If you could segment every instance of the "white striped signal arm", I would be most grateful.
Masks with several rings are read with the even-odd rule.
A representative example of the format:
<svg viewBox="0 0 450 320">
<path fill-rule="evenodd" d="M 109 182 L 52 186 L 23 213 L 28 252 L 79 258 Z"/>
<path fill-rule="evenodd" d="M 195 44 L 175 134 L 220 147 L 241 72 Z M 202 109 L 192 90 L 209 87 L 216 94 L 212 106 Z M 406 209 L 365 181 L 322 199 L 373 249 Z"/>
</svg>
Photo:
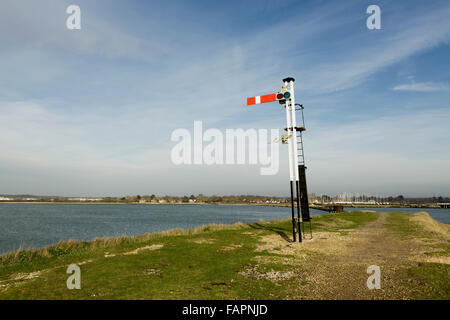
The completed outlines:
<svg viewBox="0 0 450 320">
<path fill-rule="evenodd" d="M 248 106 L 251 105 L 259 104 L 269 102 L 277 101 L 276 94 L 277 93 L 274 93 L 270 94 L 258 96 L 247 98 L 247 104 Z"/>
</svg>

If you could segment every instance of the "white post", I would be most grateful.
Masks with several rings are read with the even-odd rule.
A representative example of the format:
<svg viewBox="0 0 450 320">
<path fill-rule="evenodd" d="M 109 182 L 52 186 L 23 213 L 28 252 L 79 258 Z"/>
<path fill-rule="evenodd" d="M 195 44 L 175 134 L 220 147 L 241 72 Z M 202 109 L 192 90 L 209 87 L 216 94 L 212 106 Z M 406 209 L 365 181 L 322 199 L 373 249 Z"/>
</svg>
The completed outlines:
<svg viewBox="0 0 450 320">
<path fill-rule="evenodd" d="M 293 138 L 292 136 L 293 145 L 293 149 L 294 159 L 295 181 L 299 181 L 298 162 L 297 136 L 295 128 L 296 126 L 295 102 L 294 91 L 294 81 L 291 80 L 289 84 L 290 91 L 291 95 L 290 101 L 291 105 L 290 108 L 292 116 Z"/>
<path fill-rule="evenodd" d="M 300 202 L 300 188 L 299 179 L 298 156 L 298 150 L 297 137 L 296 124 L 295 105 L 294 82 L 295 81 L 291 78 L 289 82 L 290 102 L 290 110 L 292 115 L 291 119 L 292 123 L 292 140 L 294 159 L 295 183 L 296 189 L 297 207 L 298 221 L 298 225 L 299 241 L 302 242 L 302 231 L 301 233 L 302 216 Z M 287 81 L 285 81 L 286 86 Z M 287 99 L 287 104 L 289 99 Z"/>
<path fill-rule="evenodd" d="M 295 172 L 295 168 L 293 168 L 292 149 L 292 139 L 288 136 L 293 132 L 289 129 L 292 127 L 291 120 L 291 113 L 289 107 L 288 98 L 285 105 L 286 113 L 287 132 L 288 138 L 288 145 L 289 167 L 290 183 L 291 205 L 292 222 L 293 232 L 293 242 L 296 242 L 295 221 L 294 196 L 294 189 L 295 191 L 294 182 L 294 176 L 293 169 Z M 287 83 L 286 81 L 285 84 Z"/>
<path fill-rule="evenodd" d="M 293 168 L 292 153 L 292 141 L 289 137 L 288 140 L 288 147 L 289 163 L 289 167 L 290 181 L 292 182 L 294 179 L 294 175 L 293 171 L 296 170 Z M 290 133 L 291 123 L 291 119 L 290 110 L 288 104 L 288 100 L 286 100 L 286 117 L 287 127 L 287 131 L 288 137 L 291 132 Z"/>
</svg>

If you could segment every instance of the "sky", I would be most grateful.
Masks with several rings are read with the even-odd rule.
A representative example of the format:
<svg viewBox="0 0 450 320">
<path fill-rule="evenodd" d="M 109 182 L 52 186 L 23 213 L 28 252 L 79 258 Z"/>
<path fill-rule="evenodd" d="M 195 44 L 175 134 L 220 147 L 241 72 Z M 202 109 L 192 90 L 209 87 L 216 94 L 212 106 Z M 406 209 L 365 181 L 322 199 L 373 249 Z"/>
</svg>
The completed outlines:
<svg viewBox="0 0 450 320">
<path fill-rule="evenodd" d="M 171 139 L 172 131 L 181 128 L 193 130 L 194 121 L 201 120 L 205 129 L 252 128 L 260 129 L 283 128 L 286 122 L 283 108 L 275 102 L 247 108 L 246 97 L 275 92 L 281 87 L 283 77 L 295 77 L 296 102 L 304 104 L 306 127 L 304 141 L 309 193 L 332 195 L 347 192 L 378 195 L 433 196 L 450 196 L 450 3 L 446 1 L 267 1 L 107 1 L 3 0 L 0 6 L 0 193 L 73 196 L 172 195 L 198 194 L 213 195 L 251 194 L 289 196 L 289 175 L 287 167 L 287 147 L 280 144 L 280 169 L 276 175 L 260 176 L 260 165 L 175 165 L 169 156 L 175 144 Z M 73 4 L 81 8 L 81 30 L 68 30 L 66 8 Z M 366 25 L 368 5 L 377 4 L 381 10 L 381 29 L 369 30 Z"/>
</svg>

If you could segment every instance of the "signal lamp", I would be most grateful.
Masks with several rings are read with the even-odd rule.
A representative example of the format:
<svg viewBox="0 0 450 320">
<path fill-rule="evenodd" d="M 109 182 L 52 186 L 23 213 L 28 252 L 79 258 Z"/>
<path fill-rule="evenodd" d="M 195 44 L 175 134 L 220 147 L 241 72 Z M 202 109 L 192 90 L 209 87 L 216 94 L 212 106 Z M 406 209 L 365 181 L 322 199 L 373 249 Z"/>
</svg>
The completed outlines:
<svg viewBox="0 0 450 320">
<path fill-rule="evenodd" d="M 284 99 L 289 99 L 290 97 L 290 92 L 285 92 L 283 95 Z"/>
<path fill-rule="evenodd" d="M 278 93 L 276 97 L 279 101 L 280 100 L 284 98 L 284 97 L 283 93 Z"/>
</svg>

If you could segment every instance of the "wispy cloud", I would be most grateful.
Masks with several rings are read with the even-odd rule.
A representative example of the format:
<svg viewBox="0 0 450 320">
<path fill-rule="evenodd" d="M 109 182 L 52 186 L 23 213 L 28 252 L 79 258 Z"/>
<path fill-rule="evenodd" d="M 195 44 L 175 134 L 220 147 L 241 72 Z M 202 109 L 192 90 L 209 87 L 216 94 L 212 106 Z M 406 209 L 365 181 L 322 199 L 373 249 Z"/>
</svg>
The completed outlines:
<svg viewBox="0 0 450 320">
<path fill-rule="evenodd" d="M 426 194 L 450 194 L 450 177 L 447 173 L 450 160 L 450 151 L 445 147 L 449 138 L 448 123 L 450 119 L 450 109 L 438 109 L 402 114 L 387 117 L 381 115 L 375 118 L 349 123 L 322 126 L 318 123 L 312 132 L 305 136 L 305 144 L 309 172 L 314 186 L 319 186 L 323 192 L 334 194 L 344 191 L 390 194 L 404 190 L 410 190 L 409 194 L 421 195 Z"/>
<path fill-rule="evenodd" d="M 318 60 L 325 55 L 318 54 L 315 63 L 306 64 L 302 70 L 305 80 L 302 81 L 302 87 L 306 90 L 320 94 L 353 88 L 361 84 L 374 74 L 411 56 L 450 42 L 450 25 L 448 18 L 450 14 L 450 7 L 443 7 L 439 8 L 425 9 L 420 12 L 412 12 L 407 20 L 400 13 L 394 14 L 390 17 L 385 18 L 384 23 L 390 26 L 372 33 L 368 31 L 357 33 L 351 36 L 340 39 L 339 44 L 335 46 L 331 46 L 327 49 L 337 53 L 325 56 L 327 60 L 322 62 Z"/>
<path fill-rule="evenodd" d="M 420 82 L 418 83 L 414 83 L 398 85 L 392 88 L 392 90 L 397 91 L 410 91 L 425 92 L 446 91 L 450 91 L 450 84 L 446 83 L 426 82 Z"/>
<path fill-rule="evenodd" d="M 73 2 L 67 1 L 56 1 L 43 0 L 36 4 L 31 4 L 27 1 L 19 0 L 6 0 L 1 3 L 0 18 L 0 35 L 2 42 L 2 54 L 18 52 L 16 51 L 43 50 L 47 51 L 54 50 L 65 50 L 69 52 L 87 55 L 95 55 L 103 57 L 116 57 L 141 58 L 145 57 L 142 46 L 142 42 L 135 36 L 122 31 L 115 24 L 91 13 L 86 9 L 87 5 L 82 6 L 82 29 L 76 32 L 69 31 L 65 26 L 65 21 L 68 16 L 65 9 Z"/>
<path fill-rule="evenodd" d="M 280 105 L 262 105 L 252 109 L 244 108 L 245 96 L 273 92 L 285 76 L 295 76 L 298 100 L 309 99 L 308 128 L 307 153 L 314 176 L 315 190 L 327 190 L 331 178 L 347 177 L 349 186 L 356 186 L 367 165 L 376 167 L 375 173 L 366 173 L 368 180 L 385 185 L 391 174 L 399 171 L 398 180 L 413 181 L 412 173 L 421 162 L 440 164 L 427 166 L 428 183 L 440 176 L 449 156 L 438 147 L 448 138 L 448 114 L 433 113 L 396 117 L 410 101 L 400 100 L 393 90 L 448 91 L 448 84 L 443 82 L 405 84 L 405 80 L 397 80 L 391 68 L 405 60 L 413 64 L 418 54 L 448 45 L 450 38 L 450 8 L 444 0 L 431 5 L 403 4 L 392 1 L 383 2 L 382 30 L 368 31 L 365 24 L 366 13 L 360 1 L 331 2 L 323 3 L 294 1 L 285 6 L 273 1 L 231 4 L 213 2 L 207 9 L 195 2 L 117 2 L 113 5 L 106 2 L 79 2 L 82 9 L 82 30 L 71 32 L 65 29 L 66 7 L 71 2 L 42 0 L 34 10 L 23 0 L 4 0 L 0 6 L 0 125 L 0 143 L 7 152 L 0 153 L 0 182 L 0 192 L 19 191 L 25 184 L 37 190 L 44 179 L 47 193 L 65 193 L 98 190 L 102 193 L 144 192 L 152 187 L 154 192 L 183 193 L 183 187 L 196 192 L 253 192 L 283 194 L 287 173 L 283 166 L 278 176 L 262 178 L 257 173 L 238 168 L 173 167 L 170 163 L 170 132 L 179 127 L 191 129 L 194 120 L 203 120 L 206 127 L 228 128 L 253 127 L 279 128 L 286 122 Z M 393 115 L 374 115 L 373 121 L 361 122 L 359 116 L 374 112 L 370 104 L 383 105 L 378 99 L 382 94 L 389 102 Z M 370 90 L 363 86 L 383 71 L 395 82 L 385 87 L 376 82 Z M 410 161 L 407 151 L 416 147 L 406 141 L 419 141 L 426 151 Z M 422 95 L 431 110 L 445 107 L 445 101 L 430 100 L 432 95 Z M 176 190 L 170 184 L 171 178 L 184 180 Z M 353 105 L 356 112 L 349 115 L 341 106 Z M 241 180 L 242 189 L 236 190 L 236 178 Z M 442 179 L 445 190 L 449 190 L 449 181 Z M 360 95 L 356 100 L 352 94 L 359 90 Z M 447 81 L 445 74 L 436 79 Z M 416 135 L 411 137 L 411 125 Z M 69 189 L 67 181 L 73 182 Z"/>
</svg>

